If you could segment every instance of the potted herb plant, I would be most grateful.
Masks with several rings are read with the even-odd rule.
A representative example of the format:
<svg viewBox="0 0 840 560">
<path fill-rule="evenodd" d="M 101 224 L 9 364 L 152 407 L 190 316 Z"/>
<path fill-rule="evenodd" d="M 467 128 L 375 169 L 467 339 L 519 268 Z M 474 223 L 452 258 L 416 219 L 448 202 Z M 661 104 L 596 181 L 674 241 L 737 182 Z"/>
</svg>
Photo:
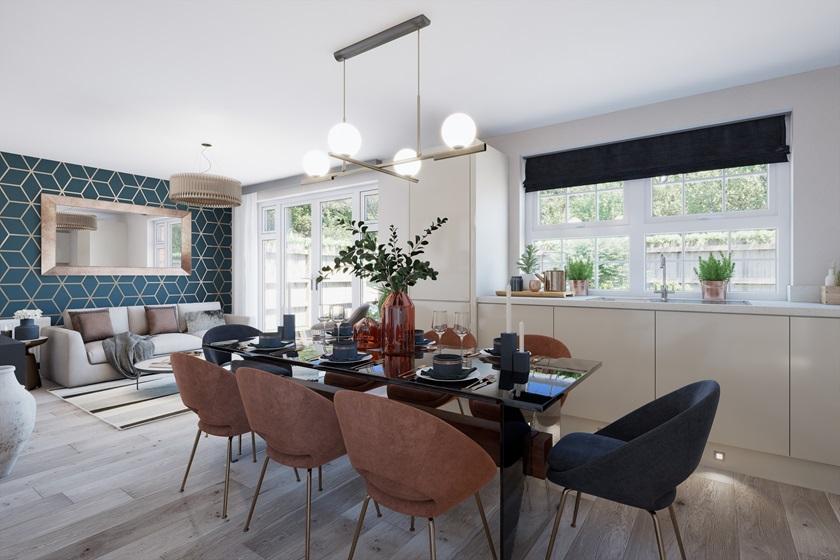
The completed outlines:
<svg viewBox="0 0 840 560">
<path fill-rule="evenodd" d="M 408 295 L 408 288 L 421 280 L 437 280 L 438 273 L 428 261 L 420 258 L 424 253 L 432 233 L 442 227 L 449 219 L 437 217 L 421 234 L 406 242 L 405 248 L 400 244 L 397 229 L 394 225 L 389 226 L 390 234 L 386 243 L 379 244 L 375 235 L 363 221 L 351 221 L 348 228 L 356 240 L 353 244 L 339 251 L 332 264 L 323 267 L 315 282 L 319 284 L 333 273 L 350 273 L 371 283 L 377 284 L 388 294 L 381 307 L 381 332 L 383 352 L 392 355 L 412 355 L 414 350 L 415 307 Z"/>
<path fill-rule="evenodd" d="M 517 263 L 518 268 L 522 273 L 524 277 L 523 282 L 532 292 L 538 292 L 541 287 L 541 283 L 534 275 L 538 271 L 539 261 L 538 251 L 535 245 L 528 244 Z"/>
<path fill-rule="evenodd" d="M 733 274 L 735 265 L 732 261 L 731 253 L 726 256 L 723 252 L 719 252 L 720 258 L 716 258 L 711 252 L 708 258 L 704 260 L 701 255 L 698 258 L 698 265 L 694 270 L 701 284 L 702 299 L 708 301 L 716 301 L 720 302 L 725 301 L 728 284 Z"/>
<path fill-rule="evenodd" d="M 593 263 L 589 260 L 581 258 L 579 259 L 569 259 L 566 265 L 566 278 L 571 281 L 573 292 L 575 296 L 583 296 L 588 295 L 589 282 L 593 276 Z"/>
</svg>

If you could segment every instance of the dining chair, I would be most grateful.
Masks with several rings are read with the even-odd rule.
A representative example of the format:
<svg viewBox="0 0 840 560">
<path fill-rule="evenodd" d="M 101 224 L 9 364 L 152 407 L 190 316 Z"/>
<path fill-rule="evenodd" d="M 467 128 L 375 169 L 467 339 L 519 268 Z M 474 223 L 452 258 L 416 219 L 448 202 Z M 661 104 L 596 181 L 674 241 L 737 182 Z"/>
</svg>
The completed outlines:
<svg viewBox="0 0 840 560">
<path fill-rule="evenodd" d="M 232 358 L 231 353 L 205 347 L 209 344 L 229 340 L 243 340 L 249 338 L 260 336 L 263 332 L 249 325 L 239 324 L 226 324 L 213 327 L 206 331 L 202 338 L 202 346 L 205 346 L 204 351 L 205 359 L 210 362 L 219 365 L 223 365 L 231 362 Z"/>
<path fill-rule="evenodd" d="M 183 493 L 202 431 L 206 434 L 227 438 L 227 449 L 222 518 L 227 518 L 227 514 L 233 437 L 251 432 L 253 462 L 256 462 L 256 444 L 254 434 L 248 422 L 234 375 L 220 366 L 197 357 L 182 353 L 175 353 L 170 356 L 173 372 L 183 404 L 198 415 L 198 429 L 180 489 Z"/>
<path fill-rule="evenodd" d="M 550 560 L 557 534 L 567 493 L 577 491 L 647 511 L 652 518 L 660 560 L 666 559 L 657 511 L 667 508 L 673 525 L 681 558 L 685 560 L 686 556 L 673 505 L 677 486 L 686 480 L 698 466 L 714 420 L 720 396 L 720 385 L 715 381 L 708 380 L 692 383 L 647 404 L 594 433 L 571 433 L 565 436 L 553 447 L 548 460 L 548 480 L 563 487 L 545 559 Z M 571 524 L 576 523 L 577 503 Z"/>
<path fill-rule="evenodd" d="M 524 342 L 525 350 L 529 352 L 534 356 L 552 358 L 566 358 L 571 357 L 571 353 L 566 345 L 561 341 L 552 337 L 542 335 L 526 334 Z M 476 417 L 488 420 L 500 421 L 500 408 L 498 405 L 471 400 L 470 399 L 469 404 L 471 414 Z M 559 402 L 553 406 L 560 408 L 565 400 L 565 393 Z"/>
<path fill-rule="evenodd" d="M 251 427 L 267 442 L 266 455 L 243 530 L 248 532 L 261 487 L 270 459 L 286 466 L 307 469 L 306 494 L 305 557 L 309 560 L 312 510 L 312 470 L 317 467 L 321 474 L 321 467 L 345 454 L 345 448 L 335 409 L 332 402 L 325 397 L 290 379 L 260 370 L 243 367 L 236 372 L 236 380 Z"/>
<path fill-rule="evenodd" d="M 496 559 L 496 552 L 478 491 L 496 475 L 496 466 L 489 454 L 470 438 L 440 419 L 413 407 L 369 394 L 341 390 L 335 396 L 334 403 L 350 462 L 365 482 L 367 490 L 354 534 L 348 558 L 352 560 L 364 522 L 368 504 L 371 499 L 399 513 L 428 519 L 431 560 L 436 560 L 435 519 L 470 497 L 474 496 L 492 556 Z"/>
</svg>

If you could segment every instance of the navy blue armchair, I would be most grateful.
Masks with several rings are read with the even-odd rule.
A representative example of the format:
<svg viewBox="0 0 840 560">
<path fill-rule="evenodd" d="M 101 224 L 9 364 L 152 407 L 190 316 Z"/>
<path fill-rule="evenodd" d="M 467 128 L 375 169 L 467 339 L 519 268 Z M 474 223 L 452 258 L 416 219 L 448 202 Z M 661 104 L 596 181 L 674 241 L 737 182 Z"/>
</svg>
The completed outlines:
<svg viewBox="0 0 840 560">
<path fill-rule="evenodd" d="M 593 434 L 571 433 L 562 438 L 549 454 L 548 479 L 563 488 L 546 556 L 547 560 L 551 557 L 566 497 L 569 491 L 577 491 L 572 527 L 575 523 L 581 492 L 648 511 L 653 519 L 660 559 L 665 560 L 664 546 L 656 512 L 668 507 L 681 555 L 685 560 L 685 553 L 673 505 L 677 487 L 692 474 L 700 462 L 715 416 L 720 394 L 720 385 L 708 379 L 688 385 L 645 405 Z"/>
<path fill-rule="evenodd" d="M 230 340 L 243 340 L 259 336 L 263 333 L 259 330 L 249 325 L 237 324 L 226 324 L 210 328 L 204 335 L 202 341 L 202 345 Z M 204 353 L 206 360 L 219 366 L 229 363 L 232 358 L 230 353 L 212 349 L 204 348 Z"/>
</svg>

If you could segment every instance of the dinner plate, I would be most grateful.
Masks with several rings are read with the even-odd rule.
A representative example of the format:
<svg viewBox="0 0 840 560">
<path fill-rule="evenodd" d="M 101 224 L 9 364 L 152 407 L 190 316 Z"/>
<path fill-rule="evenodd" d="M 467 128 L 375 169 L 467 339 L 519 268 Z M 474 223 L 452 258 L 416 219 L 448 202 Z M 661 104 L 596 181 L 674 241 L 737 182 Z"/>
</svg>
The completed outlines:
<svg viewBox="0 0 840 560">
<path fill-rule="evenodd" d="M 275 346 L 274 345 L 270 346 L 265 346 L 253 343 L 249 344 L 249 347 L 256 350 L 265 351 L 274 351 L 283 349 L 287 349 L 294 346 L 294 342 L 287 342 L 283 344 Z"/>
<path fill-rule="evenodd" d="M 363 364 L 373 359 L 371 354 L 360 354 L 358 359 L 347 361 L 341 361 L 331 360 L 328 355 L 324 354 L 319 359 L 321 364 L 325 364 L 339 366 L 353 366 Z"/>
<path fill-rule="evenodd" d="M 418 343 L 419 342 L 415 341 L 415 346 L 418 347 L 426 347 L 435 344 L 435 341 L 431 339 L 423 339 L 423 341 Z"/>
<path fill-rule="evenodd" d="M 417 377 L 430 381 L 444 383 L 458 383 L 475 379 L 480 378 L 480 373 L 477 369 L 471 368 L 462 368 L 466 370 L 474 369 L 468 375 L 463 378 L 457 379 L 441 379 L 430 376 L 433 367 L 428 367 L 417 371 Z"/>
<path fill-rule="evenodd" d="M 493 348 L 484 348 L 483 347 L 482 352 L 492 357 L 497 358 L 501 358 L 500 353 L 496 353 Z"/>
</svg>

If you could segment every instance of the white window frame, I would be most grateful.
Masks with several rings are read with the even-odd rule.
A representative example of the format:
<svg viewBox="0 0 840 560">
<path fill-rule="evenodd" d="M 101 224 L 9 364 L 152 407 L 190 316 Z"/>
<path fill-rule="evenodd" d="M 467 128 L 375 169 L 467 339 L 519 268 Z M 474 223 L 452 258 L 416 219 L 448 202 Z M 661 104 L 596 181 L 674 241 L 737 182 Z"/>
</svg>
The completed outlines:
<svg viewBox="0 0 840 560">
<path fill-rule="evenodd" d="M 589 290 L 594 295 L 634 296 L 645 297 L 655 295 L 646 288 L 645 269 L 645 239 L 647 235 L 763 229 L 776 229 L 776 291 L 758 294 L 754 292 L 730 292 L 728 296 L 738 299 L 786 299 L 791 277 L 791 163 L 775 163 L 768 166 L 768 207 L 761 210 L 708 214 L 653 217 L 652 212 L 652 187 L 650 178 L 624 181 L 624 221 L 592 222 L 548 226 L 539 224 L 538 192 L 525 194 L 525 244 L 542 239 L 562 238 L 566 239 L 627 236 L 629 240 L 629 289 L 625 291 L 613 290 Z M 677 292 L 671 296 L 675 299 L 699 297 L 696 292 Z"/>
<path fill-rule="evenodd" d="M 259 203 L 259 220 L 255 226 L 258 231 L 260 256 L 264 240 L 273 239 L 277 242 L 278 276 L 278 315 L 282 316 L 283 311 L 286 307 L 286 273 L 284 264 L 286 260 L 286 248 L 283 236 L 286 229 L 286 208 L 300 205 L 311 204 L 313 209 L 312 234 L 313 243 L 310 258 L 310 288 L 314 293 L 319 290 L 315 282 L 321 259 L 320 250 L 321 227 L 320 212 L 321 203 L 333 200 L 351 198 L 352 220 L 362 220 L 364 195 L 379 194 L 378 181 L 369 181 L 344 187 L 325 189 L 302 195 L 298 194 L 267 199 Z M 269 330 L 276 325 L 265 325 L 265 264 L 263 259 L 259 257 L 259 288 L 258 292 L 259 310 L 259 324 Z M 362 304 L 363 298 L 363 286 L 360 278 L 352 277 L 352 304 L 354 308 Z M 265 231 L 263 217 L 264 209 L 275 207 L 275 231 Z M 319 294 L 313 296 L 310 320 L 313 325 L 317 320 Z M 369 222 L 369 231 L 376 233 L 378 229 L 378 222 Z"/>
<path fill-rule="evenodd" d="M 148 221 L 147 264 L 151 267 L 157 267 L 156 255 L 159 248 L 164 248 L 166 252 L 167 262 L 166 267 L 172 267 L 172 248 L 171 244 L 172 228 L 173 225 L 180 225 L 182 219 L 178 218 L 159 218 Z M 162 224 L 164 225 L 164 237 L 161 241 L 157 239 L 157 226 Z"/>
</svg>

